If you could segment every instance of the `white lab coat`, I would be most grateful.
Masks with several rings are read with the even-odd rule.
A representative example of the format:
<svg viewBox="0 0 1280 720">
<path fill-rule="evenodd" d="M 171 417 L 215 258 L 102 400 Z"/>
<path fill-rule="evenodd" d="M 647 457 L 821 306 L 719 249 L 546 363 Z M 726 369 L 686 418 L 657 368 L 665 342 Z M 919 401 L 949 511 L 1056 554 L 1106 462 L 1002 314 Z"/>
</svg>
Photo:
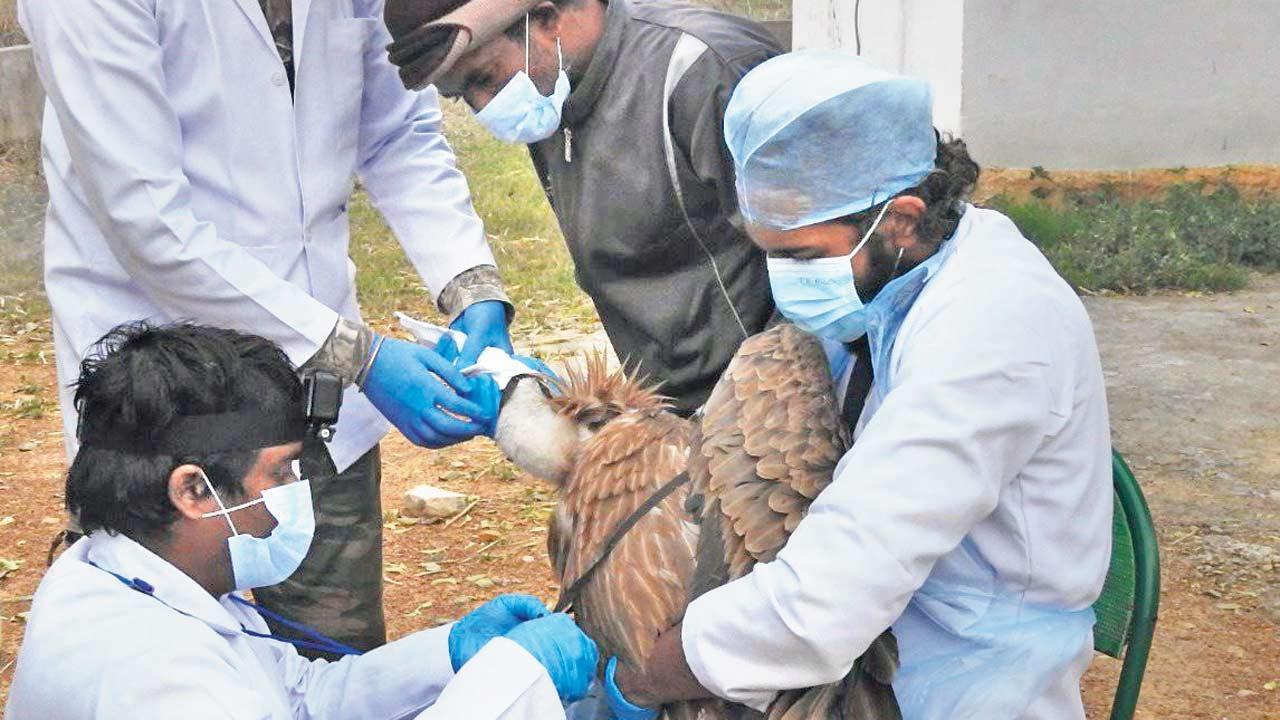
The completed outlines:
<svg viewBox="0 0 1280 720">
<path fill-rule="evenodd" d="M 490 642 L 454 676 L 448 652 L 449 626 L 418 632 L 363 655 L 335 662 L 305 660 L 290 644 L 246 635 L 241 626 L 264 634 L 268 628 L 257 613 L 226 598 L 215 599 L 183 572 L 132 540 L 98 531 L 76 543 L 57 560 L 40 584 L 34 600 L 5 710 L 5 720 L 141 720 L 152 718 L 195 720 L 398 720 L 403 718 L 484 720 L 492 718 L 545 720 L 565 717 L 553 684 L 543 667 L 520 646 L 501 637 Z M 131 588 L 105 570 L 145 581 L 154 587 L 154 597 Z"/>
<path fill-rule="evenodd" d="M 718 695 L 762 708 L 779 690 L 823 684 L 841 678 L 877 635 L 892 625 L 905 665 L 951 639 L 912 597 L 927 579 L 944 582 L 966 572 L 963 541 L 989 563 L 997 585 L 1027 607 L 1085 610 L 1099 595 L 1109 562 L 1112 500 L 1109 458 L 1110 437 L 1103 377 L 1091 324 L 1078 297 L 1008 219 L 994 211 L 969 208 L 952 240 L 956 250 L 922 291 L 896 336 L 884 398 L 870 397 L 855 442 L 836 469 L 834 482 L 818 497 L 777 560 L 692 602 L 685 616 L 682 642 L 692 670 L 703 684 Z M 1017 716 L 1041 720 L 1083 719 L 1078 680 L 1093 656 L 1087 623 L 1064 653 L 1074 660 Z M 894 683 L 900 697 L 918 689 Z"/>
<path fill-rule="evenodd" d="M 348 258 L 348 202 L 357 174 L 435 297 L 461 271 L 494 261 L 465 183 L 442 133 L 436 92 L 407 93 L 385 54 L 390 37 L 381 19 L 383 0 L 293 0 L 297 89 L 294 98 L 258 0 L 19 0 L 19 18 L 34 46 L 36 66 L 47 93 L 42 156 L 50 193 L 45 242 L 45 280 L 51 307 L 67 449 L 74 455 L 76 419 L 69 387 L 87 350 L 108 329 L 124 321 L 185 319 L 252 332 L 276 341 L 298 365 L 310 358 L 333 329 L 339 315 L 358 321 L 353 265 Z M 376 444 L 390 426 L 361 394 L 349 390 L 331 452 L 340 471 Z"/>
</svg>

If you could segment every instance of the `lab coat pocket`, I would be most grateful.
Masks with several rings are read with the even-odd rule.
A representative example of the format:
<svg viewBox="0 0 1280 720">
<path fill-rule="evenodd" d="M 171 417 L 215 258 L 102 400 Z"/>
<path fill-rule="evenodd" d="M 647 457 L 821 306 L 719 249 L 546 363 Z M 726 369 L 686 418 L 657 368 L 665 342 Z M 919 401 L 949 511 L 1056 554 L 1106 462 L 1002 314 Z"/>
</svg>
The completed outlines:
<svg viewBox="0 0 1280 720">
<path fill-rule="evenodd" d="M 251 240 L 235 241 L 249 256 L 263 264 L 276 276 L 300 286 L 306 287 L 305 274 L 301 265 L 303 247 L 299 242 L 279 242 L 267 244 L 258 244 Z"/>
</svg>

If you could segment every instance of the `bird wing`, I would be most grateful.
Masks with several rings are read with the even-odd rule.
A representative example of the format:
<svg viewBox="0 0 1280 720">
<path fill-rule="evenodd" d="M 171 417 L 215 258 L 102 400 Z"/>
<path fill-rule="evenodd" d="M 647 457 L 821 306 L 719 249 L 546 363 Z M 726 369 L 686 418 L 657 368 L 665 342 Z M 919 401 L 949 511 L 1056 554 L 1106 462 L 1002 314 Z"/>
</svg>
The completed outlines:
<svg viewBox="0 0 1280 720">
<path fill-rule="evenodd" d="M 702 503 L 704 543 L 717 542 L 726 567 L 707 567 L 707 574 L 723 573 L 729 580 L 744 575 L 757 562 L 772 561 L 800 521 L 814 498 L 831 482 L 833 470 L 848 447 L 848 432 L 841 421 L 825 354 L 817 341 L 793 325 L 783 324 L 745 341 L 706 402 L 691 452 L 689 472 L 694 490 Z M 717 555 L 711 548 L 701 548 L 699 558 Z"/>
<path fill-rule="evenodd" d="M 701 421 L 692 438 L 688 473 L 691 480 L 690 510 L 701 526 L 691 598 L 748 573 L 757 562 L 773 561 L 818 494 L 832 481 L 833 471 L 849 446 L 849 434 L 836 403 L 827 357 L 817 340 L 792 325 L 784 323 L 745 341 L 703 407 Z M 768 720 L 807 720 L 834 717 L 862 720 L 901 720 L 890 682 L 897 665 L 897 647 L 892 633 L 886 629 L 840 683 L 783 692 L 769 709 Z"/>
<path fill-rule="evenodd" d="M 672 626 L 682 618 L 692 574 L 697 531 L 683 510 L 688 485 L 680 487 L 649 511 L 625 534 L 581 590 L 574 606 L 580 626 L 601 646 L 601 656 L 619 655 L 624 662 L 638 663 L 648 655 L 659 632 Z M 582 448 L 560 502 L 574 529 L 564 559 L 561 582 L 566 589 L 599 558 L 615 529 L 662 487 L 686 469 L 690 423 L 665 411 L 627 414 L 609 423 Z"/>
</svg>

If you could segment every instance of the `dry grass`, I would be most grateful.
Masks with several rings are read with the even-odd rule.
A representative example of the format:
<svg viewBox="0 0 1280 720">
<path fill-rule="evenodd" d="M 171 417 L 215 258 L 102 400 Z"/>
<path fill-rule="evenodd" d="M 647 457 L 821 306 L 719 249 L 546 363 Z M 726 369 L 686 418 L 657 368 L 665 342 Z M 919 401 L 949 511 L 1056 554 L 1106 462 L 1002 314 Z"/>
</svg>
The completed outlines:
<svg viewBox="0 0 1280 720">
<path fill-rule="evenodd" d="M 761 20 L 782 20 L 791 18 L 792 0 L 688 0 L 696 4 L 707 5 L 723 11 L 735 13 Z"/>
<path fill-rule="evenodd" d="M 16 10 L 16 0 L 0 0 L 0 47 L 21 44 L 25 44 L 25 37 L 18 25 Z"/>
</svg>

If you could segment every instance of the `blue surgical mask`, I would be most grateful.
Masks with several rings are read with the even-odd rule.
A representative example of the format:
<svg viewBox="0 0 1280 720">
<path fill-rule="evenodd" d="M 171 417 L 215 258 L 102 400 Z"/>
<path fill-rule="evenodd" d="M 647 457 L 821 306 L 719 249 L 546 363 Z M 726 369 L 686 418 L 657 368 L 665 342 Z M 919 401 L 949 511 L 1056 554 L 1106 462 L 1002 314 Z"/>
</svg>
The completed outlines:
<svg viewBox="0 0 1280 720">
<path fill-rule="evenodd" d="M 803 260 L 767 257 L 767 269 L 774 301 L 780 312 L 800 328 L 819 337 L 840 342 L 852 342 L 867 333 L 867 316 L 865 304 L 858 292 L 850 260 L 867 244 L 892 203 L 886 203 L 863 238 L 849 254 L 836 257 Z"/>
<path fill-rule="evenodd" d="M 229 508 L 225 506 L 207 476 L 201 473 L 220 510 L 201 515 L 206 519 L 220 515 L 225 517 L 233 534 L 228 542 L 234 578 L 235 589 L 240 591 L 280 584 L 297 570 L 312 544 L 315 522 L 310 485 L 308 480 L 298 480 L 276 487 L 264 490 L 258 499 Z M 231 518 L 231 513 L 259 504 L 263 504 L 278 524 L 265 539 L 238 532 Z"/>
<path fill-rule="evenodd" d="M 570 93 L 570 82 L 564 68 L 563 59 L 558 38 L 559 70 L 557 80 L 551 96 L 543 96 L 529 75 L 529 55 L 528 16 L 525 35 L 526 65 L 525 70 L 518 72 L 474 117 L 497 138 L 506 142 L 534 143 L 552 136 L 560 126 L 563 105 Z"/>
</svg>

